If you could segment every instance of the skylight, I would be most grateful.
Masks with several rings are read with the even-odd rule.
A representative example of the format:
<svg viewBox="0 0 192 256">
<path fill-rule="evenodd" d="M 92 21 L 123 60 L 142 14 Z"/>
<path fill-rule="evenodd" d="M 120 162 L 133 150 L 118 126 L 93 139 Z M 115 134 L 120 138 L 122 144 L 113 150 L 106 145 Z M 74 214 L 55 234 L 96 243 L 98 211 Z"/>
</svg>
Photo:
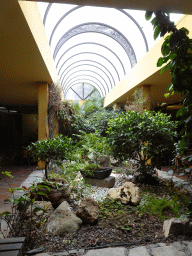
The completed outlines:
<svg viewBox="0 0 192 256">
<path fill-rule="evenodd" d="M 152 24 L 144 19 L 145 11 L 125 10 L 110 8 L 84 6 L 80 6 L 61 4 L 38 3 L 38 4 L 45 28 L 55 64 L 66 99 L 73 100 L 86 100 L 91 96 L 93 91 L 97 90 L 98 94 L 102 97 L 106 96 L 111 89 L 130 71 L 156 42 L 153 38 Z M 180 14 L 171 14 L 171 20 L 176 21 L 183 15 Z"/>
</svg>

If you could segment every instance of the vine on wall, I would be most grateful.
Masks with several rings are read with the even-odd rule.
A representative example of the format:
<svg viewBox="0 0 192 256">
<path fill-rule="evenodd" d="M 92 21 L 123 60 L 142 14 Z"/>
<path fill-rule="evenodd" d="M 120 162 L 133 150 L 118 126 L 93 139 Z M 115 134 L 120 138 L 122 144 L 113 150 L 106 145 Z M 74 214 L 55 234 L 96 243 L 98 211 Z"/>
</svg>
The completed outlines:
<svg viewBox="0 0 192 256">
<path fill-rule="evenodd" d="M 60 86 L 56 85 L 52 82 L 49 86 L 49 96 L 48 115 L 49 133 L 49 137 L 51 138 L 55 137 L 56 134 L 59 133 L 63 134 L 64 136 L 67 135 L 72 123 L 74 122 L 75 118 L 75 109 L 69 101 L 66 101 L 62 99 L 62 92 Z"/>
</svg>

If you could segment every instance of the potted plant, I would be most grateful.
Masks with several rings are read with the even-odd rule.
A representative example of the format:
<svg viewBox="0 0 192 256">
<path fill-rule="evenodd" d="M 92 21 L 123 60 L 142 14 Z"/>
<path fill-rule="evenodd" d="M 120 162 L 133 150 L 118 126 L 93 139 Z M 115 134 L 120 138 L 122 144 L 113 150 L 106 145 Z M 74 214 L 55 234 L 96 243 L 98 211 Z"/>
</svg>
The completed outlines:
<svg viewBox="0 0 192 256">
<path fill-rule="evenodd" d="M 88 134 L 83 133 L 85 134 L 78 136 L 80 137 L 80 141 L 77 145 L 79 149 L 80 153 L 81 159 L 83 159 L 84 163 L 82 166 L 81 172 L 84 177 L 90 177 L 99 179 L 103 179 L 107 177 L 111 174 L 112 168 L 108 166 L 103 166 L 100 161 L 101 157 L 110 155 L 110 148 L 106 138 L 100 136 L 96 133 L 92 133 Z"/>
</svg>

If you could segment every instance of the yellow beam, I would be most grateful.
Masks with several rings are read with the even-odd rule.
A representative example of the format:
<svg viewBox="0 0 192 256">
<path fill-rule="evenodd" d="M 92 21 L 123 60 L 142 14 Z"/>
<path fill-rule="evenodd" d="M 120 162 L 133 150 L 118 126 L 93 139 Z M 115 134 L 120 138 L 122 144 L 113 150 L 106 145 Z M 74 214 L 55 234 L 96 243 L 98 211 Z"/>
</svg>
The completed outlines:
<svg viewBox="0 0 192 256">
<path fill-rule="evenodd" d="M 40 84 L 38 87 L 38 140 L 43 140 L 47 139 L 49 135 L 48 130 L 48 84 L 47 84 L 43 83 L 45 84 Z M 38 169 L 44 169 L 44 163 L 39 161 L 38 164 Z"/>
<path fill-rule="evenodd" d="M 124 0 L 48 0 L 41 0 L 41 2 L 58 3 L 63 3 L 79 5 L 99 6 L 117 8 L 127 9 L 144 10 L 155 10 L 160 9 L 164 11 L 176 13 L 192 14 L 191 1 L 191 0 L 180 1 L 176 0 L 147 0 L 143 1 L 135 0 L 128 0 L 130 1 Z M 30 1 L 32 0 L 28 0 L 26 1 Z M 32 1 L 36 1 L 38 0 L 34 0 Z"/>
</svg>

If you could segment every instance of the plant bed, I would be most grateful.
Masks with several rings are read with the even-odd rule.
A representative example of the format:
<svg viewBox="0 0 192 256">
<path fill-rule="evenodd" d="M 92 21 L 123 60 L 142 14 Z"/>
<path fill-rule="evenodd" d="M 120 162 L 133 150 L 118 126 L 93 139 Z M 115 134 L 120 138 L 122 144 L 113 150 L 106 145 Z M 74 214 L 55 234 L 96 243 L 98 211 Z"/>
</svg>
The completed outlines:
<svg viewBox="0 0 192 256">
<path fill-rule="evenodd" d="M 40 247 L 43 245 L 46 252 L 56 252 L 75 249 L 84 249 L 92 247 L 95 248 L 119 245 L 127 247 L 131 245 L 143 245 L 164 242 L 169 242 L 185 240 L 190 240 L 192 237 L 184 236 L 171 236 L 167 238 L 163 235 L 163 221 L 174 217 L 178 217 L 185 212 L 179 212 L 185 200 L 186 204 L 188 199 L 185 195 L 180 195 L 175 187 L 167 186 L 164 181 L 159 181 L 159 183 L 154 185 L 139 183 L 135 184 L 140 188 L 141 196 L 141 201 L 139 205 L 135 206 L 130 204 L 124 205 L 117 201 L 106 199 L 103 201 L 99 202 L 100 211 L 100 215 L 97 223 L 93 225 L 83 223 L 80 229 L 75 233 L 66 235 L 61 237 L 52 235 L 51 233 L 45 232 L 46 223 L 37 231 L 34 230 L 32 237 L 28 241 L 27 246 L 31 249 Z M 75 200 L 71 200 L 70 205 L 76 213 L 77 208 L 77 204 Z M 120 178 L 120 182 L 125 183 L 125 179 Z M 121 185 L 118 180 L 118 186 Z"/>
<path fill-rule="evenodd" d="M 98 169 L 94 170 L 90 170 L 89 172 L 81 170 L 80 171 L 83 177 L 93 178 L 98 179 L 104 179 L 110 176 L 111 172 L 112 172 L 112 168 L 110 167 L 101 167 Z"/>
</svg>

